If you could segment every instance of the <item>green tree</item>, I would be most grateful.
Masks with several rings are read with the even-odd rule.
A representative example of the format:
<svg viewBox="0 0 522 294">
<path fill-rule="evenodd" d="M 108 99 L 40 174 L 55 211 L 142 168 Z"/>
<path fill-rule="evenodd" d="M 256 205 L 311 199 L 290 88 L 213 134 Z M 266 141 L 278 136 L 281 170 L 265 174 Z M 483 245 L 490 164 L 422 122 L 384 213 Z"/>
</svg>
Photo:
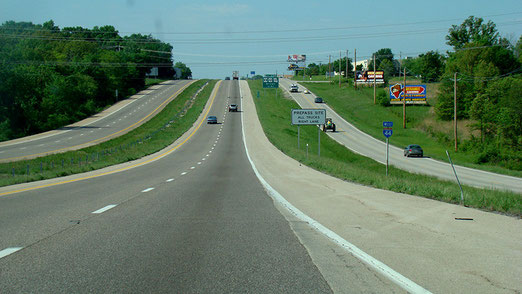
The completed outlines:
<svg viewBox="0 0 522 294">
<path fill-rule="evenodd" d="M 385 72 L 385 78 L 389 79 L 391 76 L 396 74 L 394 55 L 391 49 L 389 48 L 384 48 L 380 49 L 374 53 L 375 58 L 376 70 L 385 70 L 384 66 L 388 67 L 389 72 L 387 77 Z M 373 55 L 372 58 L 369 63 L 368 68 L 369 70 L 373 70 L 374 66 L 373 65 Z M 385 62 L 384 65 L 382 63 Z M 392 65 L 393 67 L 389 66 Z"/>
<path fill-rule="evenodd" d="M 499 35 L 497 31 L 496 26 L 491 20 L 486 23 L 485 24 L 483 19 L 470 16 L 460 25 L 453 25 L 449 30 L 449 34 L 446 36 L 447 44 L 451 46 L 456 50 L 464 48 L 468 43 L 476 43 L 484 45 L 491 45 L 498 44 L 499 39 Z"/>
<path fill-rule="evenodd" d="M 437 52 L 431 51 L 426 53 L 419 55 L 417 67 L 414 72 L 416 72 L 421 75 L 422 82 L 435 82 L 440 80 L 444 67 L 444 57 Z"/>
<path fill-rule="evenodd" d="M 184 63 L 180 62 L 177 62 L 174 67 L 181 70 L 181 79 L 191 79 L 192 77 L 192 73 L 189 67 L 187 67 Z"/>
</svg>

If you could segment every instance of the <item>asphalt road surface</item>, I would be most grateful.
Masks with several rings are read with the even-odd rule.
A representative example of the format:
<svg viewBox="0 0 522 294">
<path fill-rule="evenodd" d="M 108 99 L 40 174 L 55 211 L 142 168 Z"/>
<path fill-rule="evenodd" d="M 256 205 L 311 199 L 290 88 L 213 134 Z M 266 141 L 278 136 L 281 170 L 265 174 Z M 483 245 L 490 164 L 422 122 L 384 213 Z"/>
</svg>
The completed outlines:
<svg viewBox="0 0 522 294">
<path fill-rule="evenodd" d="M 327 117 L 331 117 L 336 125 L 336 132 L 326 132 L 330 137 L 355 152 L 373 159 L 384 164 L 386 161 L 386 144 L 357 129 L 332 110 L 326 103 L 314 103 L 315 94 L 303 94 L 304 88 L 301 86 L 298 93 L 287 93 L 303 108 L 319 108 L 326 109 L 327 113 Z M 426 157 L 422 158 L 408 158 L 403 156 L 403 149 L 390 145 L 389 148 L 389 164 L 411 172 L 425 174 L 452 181 L 456 181 L 455 176 L 451 167 L 448 163 L 443 162 Z M 513 191 L 518 193 L 522 193 L 522 179 L 515 177 L 497 174 L 455 165 L 455 168 L 461 183 L 471 186 Z M 296 82 L 286 79 L 280 79 L 280 86 L 287 91 L 291 84 Z M 430 152 L 424 149 L 425 154 Z"/>
<path fill-rule="evenodd" d="M 331 289 L 285 217 L 281 214 L 256 177 L 246 157 L 241 133 L 241 113 L 227 113 L 228 103 L 239 103 L 238 81 L 218 82 L 219 89 L 211 99 L 213 105 L 202 116 L 217 115 L 219 124 L 207 125 L 204 119 L 193 128 L 195 133 L 189 135 L 143 165 L 132 163 L 135 167 L 96 177 L 8 194 L 0 195 L 0 293 L 105 293 L 109 292 L 230 293 L 234 292 L 277 293 L 331 293 Z"/>
<path fill-rule="evenodd" d="M 63 152 L 82 148 L 103 142 L 126 133 L 142 124 L 159 112 L 167 104 L 192 82 L 187 80 L 175 80 L 153 86 L 119 103 L 108 110 L 82 121 L 60 129 L 24 138 L 0 143 L 0 161 L 5 162 L 37 157 L 49 154 Z"/>
</svg>

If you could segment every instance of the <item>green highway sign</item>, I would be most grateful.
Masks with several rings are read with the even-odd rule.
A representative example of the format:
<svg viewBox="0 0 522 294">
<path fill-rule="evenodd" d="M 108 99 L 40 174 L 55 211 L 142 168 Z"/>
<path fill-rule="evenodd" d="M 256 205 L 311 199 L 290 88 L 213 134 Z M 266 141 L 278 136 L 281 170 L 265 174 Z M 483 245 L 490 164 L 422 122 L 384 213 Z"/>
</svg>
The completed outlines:
<svg viewBox="0 0 522 294">
<path fill-rule="evenodd" d="M 279 78 L 275 75 L 265 75 L 263 78 L 263 88 L 278 88 L 279 86 Z"/>
</svg>

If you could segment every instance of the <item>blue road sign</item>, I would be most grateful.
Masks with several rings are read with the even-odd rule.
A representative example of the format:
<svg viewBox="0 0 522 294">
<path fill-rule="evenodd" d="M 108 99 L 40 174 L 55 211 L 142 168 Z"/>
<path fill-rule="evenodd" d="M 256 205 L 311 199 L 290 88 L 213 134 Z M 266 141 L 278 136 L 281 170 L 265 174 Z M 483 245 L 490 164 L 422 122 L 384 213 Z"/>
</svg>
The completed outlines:
<svg viewBox="0 0 522 294">
<path fill-rule="evenodd" d="M 389 138 L 393 133 L 392 129 L 393 125 L 393 122 L 389 121 L 384 121 L 383 124 L 383 133 L 386 138 Z"/>
<path fill-rule="evenodd" d="M 255 71 L 251 71 L 251 75 L 254 76 L 255 75 Z"/>
</svg>

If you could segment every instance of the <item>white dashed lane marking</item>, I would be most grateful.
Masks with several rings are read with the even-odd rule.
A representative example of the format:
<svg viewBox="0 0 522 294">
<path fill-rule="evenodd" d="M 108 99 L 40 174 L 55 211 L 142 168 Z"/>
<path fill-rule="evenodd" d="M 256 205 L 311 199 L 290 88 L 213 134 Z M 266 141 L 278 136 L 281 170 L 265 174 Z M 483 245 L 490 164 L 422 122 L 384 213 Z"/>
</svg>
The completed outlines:
<svg viewBox="0 0 522 294">
<path fill-rule="evenodd" d="M 190 167 L 190 169 L 195 169 L 195 167 Z"/>
<path fill-rule="evenodd" d="M 172 178 L 168 179 L 167 178 L 166 182 L 171 182 L 175 180 Z"/>
<path fill-rule="evenodd" d="M 2 258 L 11 254 L 22 249 L 24 247 L 11 247 L 4 249 L 0 251 L 0 258 Z"/>
<path fill-rule="evenodd" d="M 149 192 L 155 189 L 154 187 L 150 187 L 152 188 L 148 188 L 142 191 L 140 191 L 144 193 Z"/>
<path fill-rule="evenodd" d="M 117 206 L 116 204 L 111 204 L 92 212 L 92 214 L 100 214 L 104 212 Z"/>
<path fill-rule="evenodd" d="M 186 175 L 188 173 L 186 172 L 182 172 L 181 175 Z"/>
<path fill-rule="evenodd" d="M 201 165 L 201 162 L 196 163 L 199 165 Z"/>
</svg>

